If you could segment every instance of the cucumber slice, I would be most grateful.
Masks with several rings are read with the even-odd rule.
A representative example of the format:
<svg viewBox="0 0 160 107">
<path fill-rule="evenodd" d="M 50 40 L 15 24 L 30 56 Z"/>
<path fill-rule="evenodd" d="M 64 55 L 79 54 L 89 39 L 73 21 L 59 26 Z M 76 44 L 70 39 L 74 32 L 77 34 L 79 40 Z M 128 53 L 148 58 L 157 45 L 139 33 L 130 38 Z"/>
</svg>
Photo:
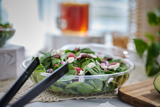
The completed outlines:
<svg viewBox="0 0 160 107">
<path fill-rule="evenodd" d="M 156 76 L 154 80 L 154 86 L 156 90 L 160 93 L 160 74 Z"/>
</svg>

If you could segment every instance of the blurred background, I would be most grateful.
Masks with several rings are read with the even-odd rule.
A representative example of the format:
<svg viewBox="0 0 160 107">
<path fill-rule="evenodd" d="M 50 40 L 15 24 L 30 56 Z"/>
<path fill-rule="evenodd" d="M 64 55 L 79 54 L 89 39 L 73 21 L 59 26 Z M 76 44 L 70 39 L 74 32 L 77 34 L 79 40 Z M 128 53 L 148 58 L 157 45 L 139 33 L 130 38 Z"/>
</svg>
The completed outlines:
<svg viewBox="0 0 160 107">
<path fill-rule="evenodd" d="M 70 44 L 82 44 L 95 43 L 102 44 L 107 47 L 108 46 L 116 46 L 125 49 L 123 52 L 115 51 L 119 54 L 123 54 L 127 57 L 122 58 L 128 58 L 135 63 L 136 69 L 132 73 L 128 82 L 129 83 L 137 82 L 148 79 L 149 76 L 154 76 L 160 72 L 160 0 L 0 0 L 0 69 L 1 76 L 0 80 L 8 78 L 7 76 L 12 73 L 9 71 L 22 71 L 19 66 L 27 57 L 37 56 L 40 54 L 39 51 L 43 51 L 48 52 L 52 49 L 58 49 L 65 45 Z M 12 72 L 13 76 L 16 73 Z"/>
<path fill-rule="evenodd" d="M 26 51 L 25 53 L 27 57 L 37 54 L 38 51 L 53 48 L 58 48 L 61 46 L 60 44 L 64 45 L 70 43 L 84 43 L 82 38 L 81 42 L 68 41 L 73 38 L 77 39 L 79 37 L 83 37 L 85 38 L 89 36 L 91 40 L 88 42 L 95 43 L 99 43 L 107 45 L 114 45 L 122 47 L 128 49 L 133 50 L 135 49 L 131 39 L 128 38 L 132 37 L 136 37 L 143 38 L 143 33 L 149 29 L 152 30 L 148 26 L 147 22 L 146 13 L 149 10 L 153 10 L 153 7 L 159 6 L 159 0 L 1 0 L 1 18 L 2 23 L 9 22 L 16 31 L 14 37 L 7 42 L 9 43 L 24 46 Z M 96 36 L 99 41 L 95 41 L 92 37 L 93 35 Z M 74 25 L 79 23 L 82 28 Z M 72 36 L 66 40 L 65 36 Z M 79 21 L 78 17 L 85 20 Z M 58 45 L 56 40 L 60 40 Z M 88 23 L 83 25 L 81 23 Z M 56 38 L 58 35 L 59 39 Z M 61 43 L 64 42 L 65 40 L 65 44 Z"/>
<path fill-rule="evenodd" d="M 2 0 L 3 16 L 3 21 L 6 22 L 10 22 L 12 25 L 16 30 L 14 37 L 8 42 L 10 43 L 24 46 L 26 49 L 26 55 L 28 56 L 36 54 L 37 51 L 43 49 L 45 45 L 44 46 L 46 33 L 61 34 L 61 30 L 58 28 L 57 23 L 57 18 L 59 14 L 59 3 L 64 2 L 61 0 L 9 0 Z M 106 43 L 111 45 L 112 44 L 111 39 L 108 34 L 109 34 L 113 31 L 116 31 L 125 32 L 128 30 L 129 16 L 129 0 L 80 0 L 75 2 L 84 3 L 89 3 L 89 14 L 88 31 L 92 32 L 105 33 L 108 37 L 105 42 Z"/>
</svg>

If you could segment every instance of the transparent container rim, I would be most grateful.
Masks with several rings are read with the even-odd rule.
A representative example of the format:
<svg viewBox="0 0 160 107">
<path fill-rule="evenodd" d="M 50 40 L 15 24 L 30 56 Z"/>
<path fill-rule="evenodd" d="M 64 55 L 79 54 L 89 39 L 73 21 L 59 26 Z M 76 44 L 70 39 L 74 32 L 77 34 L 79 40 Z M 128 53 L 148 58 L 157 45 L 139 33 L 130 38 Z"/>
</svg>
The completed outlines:
<svg viewBox="0 0 160 107">
<path fill-rule="evenodd" d="M 79 47 L 77 46 L 81 47 L 79 46 L 87 47 L 92 46 L 97 47 L 108 48 L 112 48 L 117 49 L 123 51 L 125 51 L 136 54 L 136 52 L 130 50 L 124 49 L 120 47 L 115 46 L 111 46 L 102 44 L 93 43 L 89 43 L 87 44 L 69 44 L 65 45 L 59 49 L 57 50 L 66 49 L 68 47 L 72 46 Z"/>
<path fill-rule="evenodd" d="M 131 67 L 125 71 L 123 72 L 116 73 L 110 74 L 96 75 L 81 75 L 83 76 L 72 75 L 64 76 L 67 77 L 73 77 L 77 78 L 82 77 L 88 78 L 101 77 L 106 77 L 107 76 L 112 77 L 117 76 L 121 76 L 127 73 L 129 73 L 135 69 L 135 66 L 133 62 L 132 62 L 128 59 L 122 59 L 122 63 L 123 61 L 127 62 L 127 65 L 128 63 Z M 24 60 L 21 64 L 22 65 L 20 65 L 23 70 L 25 70 L 27 67 L 25 64 L 26 61 L 31 61 L 32 59 L 33 58 L 28 58 Z"/>
</svg>

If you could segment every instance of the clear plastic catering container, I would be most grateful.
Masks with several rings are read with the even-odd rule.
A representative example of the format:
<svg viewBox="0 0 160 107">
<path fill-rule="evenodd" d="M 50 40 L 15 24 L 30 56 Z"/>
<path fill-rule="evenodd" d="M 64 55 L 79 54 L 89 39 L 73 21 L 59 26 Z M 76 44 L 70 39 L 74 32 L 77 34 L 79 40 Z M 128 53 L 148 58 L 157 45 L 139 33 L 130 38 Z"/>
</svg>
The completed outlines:
<svg viewBox="0 0 160 107">
<path fill-rule="evenodd" d="M 130 61 L 128 57 L 130 52 L 127 50 L 112 46 L 108 46 L 97 44 L 78 44 L 80 45 L 73 44 L 69 44 L 71 45 L 66 45 L 61 48 L 62 50 L 68 49 L 72 50 L 73 49 L 76 47 L 85 48 L 87 47 L 97 53 L 100 52 L 111 56 L 114 58 L 120 58 L 122 62 L 126 64 L 127 68 L 127 70 L 123 72 L 113 73 L 114 74 L 95 75 L 82 75 L 84 76 L 72 75 L 66 76 L 66 75 L 62 77 L 50 86 L 49 89 L 55 92 L 65 93 L 80 94 L 88 94 L 101 93 L 114 90 L 124 84 L 128 79 L 131 71 L 133 71 L 135 68 L 134 63 Z M 47 77 L 47 75 L 42 75 L 39 73 L 34 73 L 34 71 L 30 78 L 34 83 L 37 83 Z M 21 65 L 22 69 L 25 69 L 31 61 L 32 58 L 27 58 L 29 59 L 24 60 Z"/>
</svg>

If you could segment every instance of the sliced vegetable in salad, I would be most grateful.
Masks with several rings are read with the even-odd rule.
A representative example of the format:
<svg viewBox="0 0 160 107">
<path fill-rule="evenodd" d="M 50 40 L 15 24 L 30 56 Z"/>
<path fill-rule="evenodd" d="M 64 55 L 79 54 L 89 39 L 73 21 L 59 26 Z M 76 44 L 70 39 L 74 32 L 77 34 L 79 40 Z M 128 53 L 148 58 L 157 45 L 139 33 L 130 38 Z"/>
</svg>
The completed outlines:
<svg viewBox="0 0 160 107">
<path fill-rule="evenodd" d="M 60 67 L 67 62 L 69 63 L 69 72 L 65 75 L 92 75 L 107 74 L 111 74 L 119 72 L 123 72 L 123 71 L 127 70 L 127 66 L 122 62 L 121 63 L 121 59 L 114 59 L 108 55 L 103 55 L 100 53 L 97 54 L 89 48 L 85 48 L 79 49 L 81 48 L 76 48 L 73 50 L 61 50 L 58 52 L 55 50 L 51 50 L 51 52 L 45 53 L 46 52 L 41 52 L 43 55 L 40 57 L 39 57 L 41 65 L 38 67 L 37 68 L 38 70 L 41 66 L 42 71 L 47 73 L 51 73 L 55 70 Z"/>
</svg>

